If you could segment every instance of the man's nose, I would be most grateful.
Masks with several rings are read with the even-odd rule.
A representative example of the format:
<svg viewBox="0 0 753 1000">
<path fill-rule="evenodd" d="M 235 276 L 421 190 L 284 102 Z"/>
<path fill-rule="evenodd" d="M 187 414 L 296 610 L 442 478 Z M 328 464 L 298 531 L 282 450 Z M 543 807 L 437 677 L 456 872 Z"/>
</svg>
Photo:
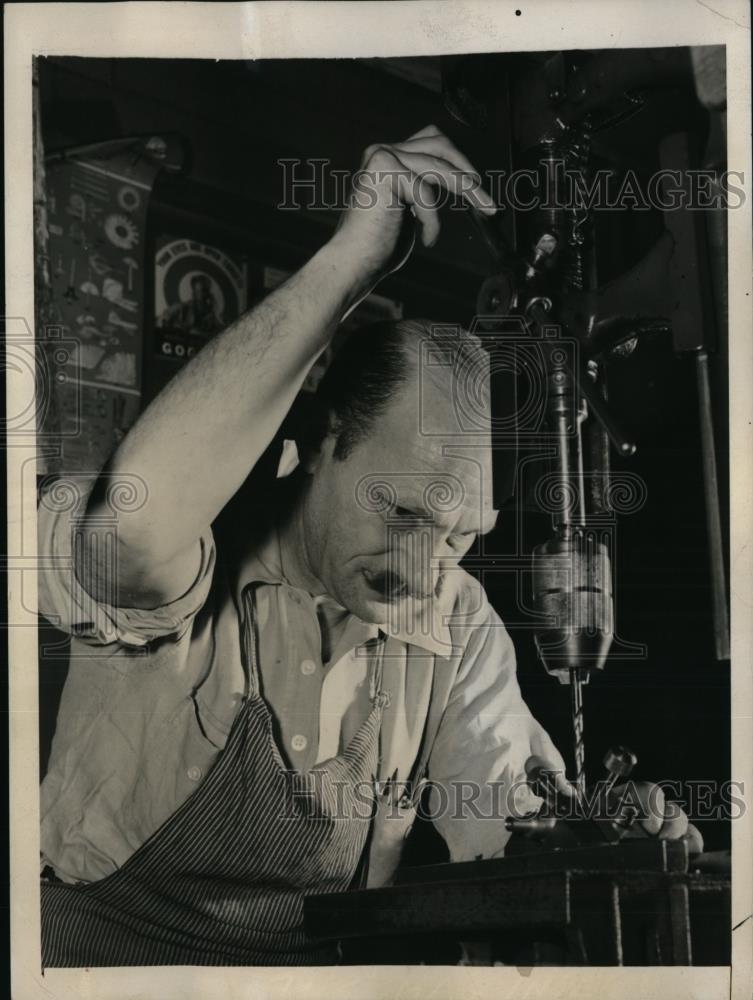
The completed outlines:
<svg viewBox="0 0 753 1000">
<path fill-rule="evenodd" d="M 443 570 L 443 564 L 430 538 L 426 536 L 419 538 L 413 535 L 408 539 L 403 539 L 401 544 L 394 550 L 396 573 L 406 582 L 410 595 L 424 599 L 435 595 Z"/>
</svg>

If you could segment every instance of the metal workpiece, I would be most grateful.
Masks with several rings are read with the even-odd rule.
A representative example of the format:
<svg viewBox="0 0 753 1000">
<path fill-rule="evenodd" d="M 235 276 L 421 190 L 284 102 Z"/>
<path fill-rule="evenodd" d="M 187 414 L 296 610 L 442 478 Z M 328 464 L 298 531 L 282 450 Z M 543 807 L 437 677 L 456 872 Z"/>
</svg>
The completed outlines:
<svg viewBox="0 0 753 1000">
<path fill-rule="evenodd" d="M 609 842 L 617 842 L 629 833 L 642 837 L 643 829 L 637 822 L 639 817 L 632 801 L 624 803 L 614 793 L 616 781 L 629 777 L 637 763 L 637 756 L 625 747 L 609 748 L 603 760 L 608 776 L 587 793 L 585 774 L 585 754 L 582 726 L 582 678 L 571 678 L 571 689 L 575 747 L 575 771 L 571 796 L 555 781 L 555 773 L 536 757 L 526 764 L 526 779 L 531 788 L 543 801 L 539 810 L 520 817 L 512 816 L 506 818 L 505 825 L 508 831 L 551 850 Z"/>
<path fill-rule="evenodd" d="M 625 747 L 620 746 L 608 750 L 603 760 L 608 776 L 603 788 L 605 794 L 610 793 L 619 779 L 629 777 L 637 763 L 637 758 L 635 754 Z"/>
<path fill-rule="evenodd" d="M 508 817 L 505 821 L 505 826 L 508 831 L 519 834 L 525 837 L 530 837 L 534 838 L 552 832 L 556 826 L 557 820 L 555 816 L 546 816 L 537 815 L 530 817 L 520 817 L 522 818 Z"/>
</svg>

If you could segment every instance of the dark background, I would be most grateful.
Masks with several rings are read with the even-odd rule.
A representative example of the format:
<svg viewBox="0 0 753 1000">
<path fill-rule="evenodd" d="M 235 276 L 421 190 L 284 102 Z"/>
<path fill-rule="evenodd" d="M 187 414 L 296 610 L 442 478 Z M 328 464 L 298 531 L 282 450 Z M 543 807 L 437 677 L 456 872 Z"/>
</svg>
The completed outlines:
<svg viewBox="0 0 753 1000">
<path fill-rule="evenodd" d="M 276 207 L 282 196 L 281 157 L 325 157 L 335 169 L 354 169 L 365 146 L 376 141 L 395 142 L 432 122 L 444 130 L 481 170 L 506 167 L 509 120 L 503 109 L 482 128 L 470 128 L 455 121 L 443 107 L 439 59 L 233 62 L 48 58 L 39 61 L 45 151 L 141 133 L 179 132 L 191 153 L 181 176 L 160 176 L 152 194 L 147 239 L 183 220 L 204 238 L 274 268 L 294 269 L 325 241 L 337 218 L 329 211 L 279 212 Z M 614 464 L 639 475 L 647 482 L 648 502 L 640 512 L 623 517 L 618 528 L 615 602 L 617 631 L 622 640 L 647 646 L 646 659 L 610 662 L 584 691 L 589 780 L 601 777 L 600 759 L 610 744 L 625 743 L 639 755 L 638 778 L 723 781 L 730 770 L 729 664 L 715 662 L 695 380 L 692 359 L 675 355 L 670 337 L 655 337 L 610 371 L 610 393 L 615 411 L 638 445 L 635 457 Z M 488 258 L 465 213 L 445 211 L 440 243 L 428 252 L 419 246 L 406 267 L 378 290 L 404 303 L 406 315 L 467 324 L 473 318 L 476 293 L 489 268 Z M 569 694 L 538 665 L 530 629 L 510 626 L 519 657 L 519 679 L 529 705 L 570 760 Z M 600 274 L 607 278 L 636 262 L 662 226 L 655 214 L 621 213 L 619 218 L 600 218 Z M 66 664 L 59 656 L 42 661 L 40 692 L 42 767 L 44 771 Z M 487 592 L 504 620 L 517 621 L 515 580 L 503 573 L 487 576 Z M 713 363 L 717 393 L 720 476 L 727 483 L 724 347 Z M 171 362 L 156 358 L 147 341 L 143 374 L 146 402 L 172 375 Z M 486 553 L 514 551 L 516 514 L 509 510 L 486 545 Z M 413 837 L 408 860 L 441 857 L 442 851 L 426 829 Z M 729 846 L 728 822 L 698 822 L 710 850 Z M 529 516 L 525 538 L 533 546 L 551 534 L 546 520 Z M 627 129 L 621 145 L 628 150 L 638 134 Z"/>
</svg>

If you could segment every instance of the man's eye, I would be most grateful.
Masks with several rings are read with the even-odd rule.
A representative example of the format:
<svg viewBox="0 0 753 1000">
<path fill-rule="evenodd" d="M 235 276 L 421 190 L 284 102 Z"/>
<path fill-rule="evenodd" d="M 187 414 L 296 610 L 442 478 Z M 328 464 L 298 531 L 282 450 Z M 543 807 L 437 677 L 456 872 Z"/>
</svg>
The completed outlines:
<svg viewBox="0 0 753 1000">
<path fill-rule="evenodd" d="M 395 519 L 405 519 L 414 522 L 427 522 L 431 520 L 430 514 L 421 512 L 398 505 L 396 505 L 390 512 L 390 516 Z"/>
<path fill-rule="evenodd" d="M 400 506 L 394 507 L 392 512 L 394 516 L 398 517 L 411 518 L 415 518 L 419 516 L 416 512 L 412 511 L 407 508 Z"/>
</svg>

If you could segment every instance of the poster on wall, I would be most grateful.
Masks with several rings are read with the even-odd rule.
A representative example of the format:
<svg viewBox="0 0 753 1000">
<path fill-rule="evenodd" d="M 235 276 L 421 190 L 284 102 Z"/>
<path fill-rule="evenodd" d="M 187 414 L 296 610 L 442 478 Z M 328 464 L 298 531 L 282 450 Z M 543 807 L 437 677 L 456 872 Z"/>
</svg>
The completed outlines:
<svg viewBox="0 0 753 1000">
<path fill-rule="evenodd" d="M 48 203 L 50 267 L 53 295 L 62 323 L 78 342 L 77 352 L 70 359 L 71 368 L 93 382 L 140 390 L 142 327 L 142 248 L 147 199 L 152 180 L 122 173 L 114 166 L 80 160 L 48 167 Z"/>
<path fill-rule="evenodd" d="M 155 349 L 159 357 L 186 362 L 210 339 L 240 316 L 247 308 L 247 289 L 246 266 L 241 255 L 228 253 L 204 242 L 166 235 L 157 238 L 155 246 Z"/>
<path fill-rule="evenodd" d="M 61 446 L 49 467 L 63 472 L 98 471 L 133 423 L 140 410 L 144 327 L 144 235 L 148 200 L 158 166 L 145 156 L 134 156 L 133 150 L 103 159 L 75 157 L 49 160 L 46 167 L 46 199 L 50 288 L 50 316 L 60 337 L 69 345 L 54 384 L 59 424 L 55 432 Z"/>
</svg>

